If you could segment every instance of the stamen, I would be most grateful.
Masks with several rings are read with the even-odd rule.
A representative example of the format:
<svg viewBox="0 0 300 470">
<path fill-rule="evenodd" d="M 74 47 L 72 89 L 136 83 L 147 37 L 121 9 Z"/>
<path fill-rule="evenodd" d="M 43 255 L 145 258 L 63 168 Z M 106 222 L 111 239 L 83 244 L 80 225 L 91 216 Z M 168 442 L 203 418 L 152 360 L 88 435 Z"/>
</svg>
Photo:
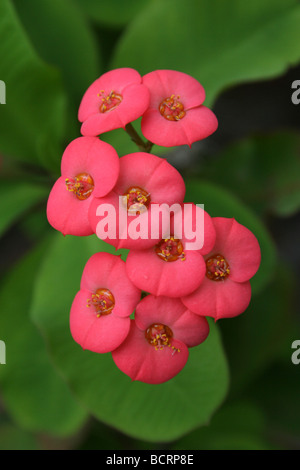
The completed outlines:
<svg viewBox="0 0 300 470">
<path fill-rule="evenodd" d="M 112 312 L 114 307 L 115 307 L 115 300 L 113 295 L 110 290 L 103 288 L 99 288 L 101 289 L 97 289 L 95 294 L 92 294 L 92 298 L 87 300 L 87 307 L 94 307 L 96 313 L 97 318 L 100 318 L 101 316 L 108 315 Z"/>
<path fill-rule="evenodd" d="M 99 90 L 101 91 L 96 95 L 101 98 L 101 103 L 99 107 L 100 114 L 101 113 L 105 113 L 111 111 L 117 107 L 121 103 L 123 99 L 122 95 L 118 93 L 113 90 L 108 94 L 103 90 Z"/>
<path fill-rule="evenodd" d="M 153 346 L 156 351 L 162 350 L 166 347 L 170 347 L 173 351 L 172 356 L 177 352 L 180 352 L 180 350 L 172 345 L 173 332 L 169 327 L 163 324 L 156 323 L 149 326 L 145 332 L 145 337 L 149 344 Z"/>
<path fill-rule="evenodd" d="M 74 193 L 79 200 L 84 200 L 89 198 L 93 191 L 94 187 L 94 183 L 93 179 L 89 174 L 85 173 L 80 173 L 74 178 L 67 178 L 65 179 L 66 187 L 67 190 Z"/>
<path fill-rule="evenodd" d="M 159 108 L 160 114 L 166 119 L 170 121 L 178 121 L 182 119 L 185 115 L 186 113 L 184 110 L 184 105 L 179 101 L 180 97 L 181 96 L 175 96 L 173 93 L 170 97 L 166 98 L 160 103 Z"/>
<path fill-rule="evenodd" d="M 169 262 L 175 261 L 179 259 L 184 262 L 185 258 L 185 254 L 182 242 L 178 239 L 171 237 L 172 238 L 161 240 L 155 247 L 155 251 L 158 256 L 163 260 Z"/>
<path fill-rule="evenodd" d="M 126 196 L 127 200 L 127 209 L 130 214 L 130 212 L 138 214 L 145 211 L 149 206 L 151 201 L 150 193 L 149 193 L 145 190 L 137 186 L 133 187 L 131 187 L 127 190 L 123 196 Z"/>
<path fill-rule="evenodd" d="M 216 254 L 206 260 L 206 275 L 210 280 L 217 281 L 223 281 L 227 278 L 230 273 L 230 268 L 228 263 L 226 259 L 220 254 Z"/>
<path fill-rule="evenodd" d="M 161 324 L 153 324 L 149 326 L 145 332 L 145 336 L 147 340 L 151 345 L 155 347 L 156 350 L 163 349 L 164 346 L 170 346 L 169 342 L 173 336 L 173 333 L 171 329 L 165 325 Z"/>
</svg>

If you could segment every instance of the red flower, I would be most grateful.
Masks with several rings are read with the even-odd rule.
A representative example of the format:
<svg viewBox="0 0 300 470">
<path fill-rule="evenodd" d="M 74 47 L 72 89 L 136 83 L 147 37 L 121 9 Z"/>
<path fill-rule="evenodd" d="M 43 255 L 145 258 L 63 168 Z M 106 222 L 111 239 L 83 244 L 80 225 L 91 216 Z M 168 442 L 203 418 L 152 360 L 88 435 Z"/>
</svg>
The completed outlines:
<svg viewBox="0 0 300 470">
<path fill-rule="evenodd" d="M 117 180 L 119 173 L 119 159 L 117 154 L 113 147 L 95 137 L 79 137 L 70 143 L 65 150 L 61 163 L 61 176 L 54 185 L 49 195 L 47 207 L 47 217 L 49 222 L 56 230 L 60 231 L 65 235 L 67 234 L 81 236 L 85 236 L 93 234 L 88 218 L 88 211 L 91 203 L 95 196 L 99 197 L 107 194 L 114 186 Z"/>
<path fill-rule="evenodd" d="M 143 82 L 148 88 L 150 92 L 150 104 L 148 109 L 143 116 L 141 124 L 142 132 L 147 139 L 158 145 L 168 147 L 188 144 L 190 147 L 193 142 L 204 139 L 213 133 L 217 129 L 218 125 L 217 119 L 213 112 L 202 104 L 205 98 L 205 92 L 201 84 L 194 78 L 184 73 L 171 70 L 158 70 L 149 73 L 143 77 Z"/>
<path fill-rule="evenodd" d="M 216 230 L 216 241 L 212 250 L 204 257 L 206 264 L 206 276 L 198 289 L 189 295 L 182 298 L 183 303 L 192 311 L 200 315 L 209 316 L 213 317 L 217 320 L 225 317 L 233 317 L 239 315 L 248 307 L 251 297 L 251 287 L 249 279 L 252 278 L 259 268 L 261 257 L 260 248 L 257 240 L 251 231 L 231 218 L 216 217 L 212 219 Z"/>
<path fill-rule="evenodd" d="M 128 334 L 130 326 L 130 317 L 140 299 L 141 291 L 134 286 L 126 275 L 125 264 L 119 256 L 115 256 L 107 253 L 95 253 L 88 261 L 84 269 L 81 281 L 80 290 L 76 295 L 71 308 L 70 319 L 70 329 L 74 340 L 81 345 L 83 349 L 87 349 L 94 352 L 103 353 L 109 352 L 118 347 Z"/>
<path fill-rule="evenodd" d="M 81 129 L 82 134 L 88 136 L 95 136 L 108 131 L 119 128 L 125 128 L 126 124 L 139 118 L 147 108 L 149 103 L 149 92 L 146 86 L 141 83 L 142 81 L 140 74 L 136 70 L 129 68 L 120 68 L 105 73 L 92 83 L 83 96 L 79 109 L 78 116 L 79 121 L 83 123 Z"/>
<path fill-rule="evenodd" d="M 117 248 L 142 249 L 153 245 L 159 241 L 162 235 L 163 222 L 159 219 L 156 225 L 151 218 L 153 204 L 164 204 L 171 205 L 175 203 L 182 203 L 185 193 L 185 185 L 182 177 L 179 172 L 164 159 L 144 152 L 137 152 L 123 156 L 120 160 L 120 176 L 112 192 L 103 198 L 95 198 L 91 205 L 89 212 L 89 218 L 91 226 L 98 237 L 103 239 Z M 105 226 L 108 219 L 108 224 L 115 227 L 110 236 L 106 238 L 106 233 L 101 235 L 98 224 Z M 141 225 L 141 237 L 137 239 L 132 238 L 132 228 L 138 221 Z M 126 218 L 128 223 L 124 225 L 119 224 L 119 220 Z M 107 217 L 106 208 L 111 210 L 111 217 Z M 158 234 L 152 238 L 155 227 Z M 162 209 L 164 213 L 167 209 Z"/>
<path fill-rule="evenodd" d="M 131 320 L 131 326 L 129 334 L 120 347 L 113 351 L 112 356 L 118 368 L 132 379 L 151 384 L 157 384 L 165 382 L 171 379 L 181 371 L 188 359 L 188 348 L 198 345 L 208 337 L 209 327 L 205 318 L 195 315 L 185 308 L 180 300 L 163 297 L 155 297 L 148 294 L 136 307 L 135 320 Z"/>
<path fill-rule="evenodd" d="M 202 209 L 192 204 L 182 204 L 182 209 L 188 206 L 193 210 L 189 213 L 181 212 L 182 216 L 180 217 L 178 222 L 174 224 L 175 217 L 172 217 L 171 224 L 175 225 L 172 230 L 172 237 L 167 237 L 163 239 L 153 247 L 143 250 L 131 250 L 128 255 L 126 262 L 126 268 L 128 276 L 135 285 L 141 289 L 156 295 L 162 295 L 170 297 L 181 297 L 195 291 L 199 286 L 203 280 L 206 270 L 203 255 L 209 252 L 213 246 L 215 241 L 215 229 L 209 215 Z M 188 238 L 186 229 L 189 225 L 195 232 L 196 214 L 200 214 L 200 232 L 204 241 L 202 248 L 196 245 L 194 250 L 192 242 L 196 240 Z M 178 232 L 182 234 L 178 238 Z"/>
</svg>

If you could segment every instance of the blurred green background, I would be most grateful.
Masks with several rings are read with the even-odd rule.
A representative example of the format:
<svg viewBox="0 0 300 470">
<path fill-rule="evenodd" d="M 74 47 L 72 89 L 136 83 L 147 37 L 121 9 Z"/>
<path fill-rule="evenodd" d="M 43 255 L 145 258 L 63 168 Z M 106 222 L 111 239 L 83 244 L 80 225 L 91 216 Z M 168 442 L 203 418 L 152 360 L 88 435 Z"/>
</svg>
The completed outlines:
<svg viewBox="0 0 300 470">
<path fill-rule="evenodd" d="M 0 364 L 0 449 L 300 449 L 300 366 L 292 363 L 292 341 L 300 339 L 299 294 L 297 275 L 299 270 L 300 196 L 300 106 L 292 103 L 292 82 L 300 78 L 300 6 L 297 0 L 255 0 L 248 2 L 241 0 L 56 0 L 0 0 L 0 79 L 6 83 L 6 104 L 0 104 L 0 234 L 1 238 L 0 339 L 6 343 L 6 364 Z M 211 324 L 211 334 L 203 346 L 192 349 L 187 367 L 173 381 L 157 386 L 133 383 L 114 366 L 110 354 L 101 356 L 81 349 L 70 337 L 68 321 L 70 305 L 79 285 L 83 265 L 94 252 L 110 249 L 96 238 L 64 237 L 49 226 L 45 213 L 48 194 L 60 171 L 60 160 L 66 144 L 81 134 L 76 112 L 86 88 L 103 72 L 122 66 L 136 68 L 142 75 L 158 68 L 179 70 L 197 78 L 206 89 L 206 105 L 212 107 L 219 120 L 219 129 L 212 137 L 188 147 L 165 149 L 154 146 L 152 153 L 165 156 L 184 176 L 187 187 L 186 201 L 201 202 L 212 216 L 233 217 L 253 231 L 259 240 L 262 252 L 261 268 L 251 282 L 253 294 L 250 306 L 242 316 Z M 116 148 L 120 156 L 137 150 L 124 130 L 116 130 L 102 137 Z"/>
</svg>

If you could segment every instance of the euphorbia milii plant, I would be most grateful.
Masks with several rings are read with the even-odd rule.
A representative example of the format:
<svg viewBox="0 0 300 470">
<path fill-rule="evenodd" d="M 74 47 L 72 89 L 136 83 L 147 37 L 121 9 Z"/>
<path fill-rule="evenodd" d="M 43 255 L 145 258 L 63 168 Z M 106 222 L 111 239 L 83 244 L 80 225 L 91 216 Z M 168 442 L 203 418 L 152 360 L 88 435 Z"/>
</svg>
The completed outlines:
<svg viewBox="0 0 300 470">
<path fill-rule="evenodd" d="M 54 185 L 49 195 L 47 207 L 47 215 L 49 223 L 57 230 L 62 232 L 64 235 L 71 234 L 69 235 L 85 236 L 93 234 L 89 221 L 88 216 L 89 207 L 94 197 L 100 197 L 106 195 L 114 187 L 119 175 L 119 160 L 116 150 L 110 145 L 101 141 L 95 137 L 79 137 L 71 142 L 67 147 L 64 152 L 61 163 L 61 176 Z"/>
<path fill-rule="evenodd" d="M 104 74 L 92 83 L 84 95 L 79 108 L 78 119 L 82 124 L 81 131 L 83 135 L 90 136 L 95 136 L 114 129 L 121 128 L 125 128 L 126 124 L 139 118 L 147 110 L 149 103 L 149 90 L 142 82 L 141 76 L 136 70 L 129 68 L 120 68 L 108 72 Z"/>
<path fill-rule="evenodd" d="M 135 320 L 131 320 L 131 326 L 129 334 L 125 341 L 112 354 L 113 360 L 120 369 L 133 380 L 137 380 L 151 384 L 159 384 L 171 379 L 181 371 L 188 359 L 188 348 L 199 345 L 208 337 L 209 327 L 205 318 L 197 316 L 186 309 L 180 300 L 161 296 L 157 297 L 149 295 L 138 304 L 136 309 Z"/>
<path fill-rule="evenodd" d="M 260 266 L 260 248 L 255 235 L 233 218 L 212 217 L 197 203 L 206 201 L 184 202 L 185 184 L 181 174 L 165 159 L 149 153 L 154 144 L 167 147 L 192 144 L 209 136 L 216 131 L 218 124 L 215 114 L 204 105 L 205 91 L 199 81 L 183 72 L 171 70 L 156 70 L 142 76 L 133 68 L 120 68 L 105 73 L 91 84 L 83 96 L 78 113 L 82 135 L 68 145 L 62 157 L 61 176 L 53 186 L 48 200 L 47 214 L 50 224 L 65 235 L 85 236 L 95 234 L 117 249 L 124 248 L 129 250 L 126 263 L 116 254 L 101 252 L 95 254 L 88 260 L 83 272 L 80 287 L 72 303 L 70 315 L 70 330 L 74 340 L 84 349 L 101 354 L 110 352 L 117 367 L 134 381 L 141 381 L 150 384 L 160 384 L 175 378 L 188 362 L 189 348 L 199 346 L 210 335 L 206 315 L 216 320 L 241 314 L 248 306 L 251 296 L 250 281 Z M 98 136 L 116 128 L 124 128 L 140 151 L 119 157 L 112 146 L 100 140 Z M 148 140 L 144 142 L 132 122 L 141 117 L 141 132 Z"/>
<path fill-rule="evenodd" d="M 252 232 L 232 218 L 216 217 L 212 219 L 216 232 L 216 241 L 211 251 L 204 257 L 206 266 L 206 274 L 199 288 L 189 295 L 182 298 L 183 303 L 192 311 L 200 315 L 213 317 L 217 320 L 221 318 L 237 316 L 245 311 L 249 304 L 251 297 L 251 286 L 249 281 L 257 271 L 259 267 L 261 259 L 261 254 L 259 244 L 256 238 Z"/>
<path fill-rule="evenodd" d="M 177 170 L 164 159 L 144 152 L 137 152 L 120 157 L 120 175 L 112 191 L 106 197 L 94 199 L 89 209 L 89 215 L 90 225 L 99 238 L 103 239 L 117 248 L 138 249 L 143 249 L 156 244 L 162 235 L 163 229 L 161 221 L 157 220 L 157 230 L 158 234 L 155 239 L 150 234 L 156 232 L 152 226 L 154 222 L 151 213 L 153 204 L 162 204 L 171 205 L 175 203 L 182 203 L 185 195 L 185 186 L 183 178 Z M 137 222 L 140 226 L 140 237 L 136 239 L 130 235 L 130 227 Z M 99 227 L 115 223 L 115 229 L 110 233 L 100 233 Z M 125 218 L 127 223 L 120 224 Z M 110 208 L 111 214 L 106 215 Z M 162 212 L 167 211 L 162 207 Z"/>
<path fill-rule="evenodd" d="M 203 86 L 194 78 L 184 73 L 171 70 L 157 70 L 147 74 L 143 78 L 143 84 L 146 85 L 150 92 L 150 102 L 148 110 L 144 113 L 141 124 L 142 133 L 149 140 L 158 145 L 167 147 L 188 144 L 190 147 L 193 142 L 201 140 L 212 134 L 218 128 L 218 122 L 214 113 L 202 104 L 205 98 L 205 92 Z"/>
<path fill-rule="evenodd" d="M 179 221 L 176 214 L 171 216 L 171 236 L 161 239 L 156 245 L 144 250 L 131 250 L 128 255 L 126 262 L 126 268 L 128 276 L 136 286 L 157 296 L 162 295 L 172 297 L 181 297 L 195 291 L 201 284 L 205 275 L 206 269 L 203 255 L 209 252 L 214 244 L 216 235 L 214 226 L 210 216 L 201 208 L 192 204 L 183 204 L 180 209 L 185 209 L 185 205 L 190 207 L 191 211 L 178 211 Z M 193 227 L 196 223 L 196 216 L 203 239 L 202 247 L 198 248 L 196 242 L 187 238 L 187 230 L 188 226 Z M 183 235 L 178 239 L 179 232 Z M 190 245 L 188 250 L 185 248 Z M 195 243 L 195 249 L 192 248 Z"/>
<path fill-rule="evenodd" d="M 70 327 L 73 338 L 77 342 L 85 349 L 100 353 L 110 352 L 119 346 L 126 337 L 129 331 L 130 325 L 130 321 L 129 317 L 136 307 L 141 295 L 141 291 L 132 284 L 126 274 L 125 265 L 124 261 L 118 256 L 107 253 L 100 252 L 93 255 L 88 261 L 83 271 L 80 287 L 80 291 L 76 295 L 72 305 L 70 316 Z"/>
</svg>

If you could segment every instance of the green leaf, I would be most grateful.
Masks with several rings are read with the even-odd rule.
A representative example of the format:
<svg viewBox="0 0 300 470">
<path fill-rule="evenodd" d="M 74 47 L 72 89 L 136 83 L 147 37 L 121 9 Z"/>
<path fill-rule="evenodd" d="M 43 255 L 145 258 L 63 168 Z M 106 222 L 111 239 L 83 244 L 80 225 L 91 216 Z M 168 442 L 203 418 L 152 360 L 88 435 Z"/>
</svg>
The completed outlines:
<svg viewBox="0 0 300 470">
<path fill-rule="evenodd" d="M 79 287 L 83 267 L 91 255 L 97 250 L 106 250 L 108 245 L 92 238 L 67 237 L 66 239 L 59 238 L 49 249 L 45 260 L 39 272 L 32 309 L 32 317 L 47 339 L 54 362 L 78 397 L 91 413 L 101 421 L 133 437 L 156 442 L 174 440 L 197 426 L 205 424 L 223 400 L 227 389 L 228 381 L 227 368 L 217 327 L 211 322 L 211 330 L 208 339 L 198 347 L 190 349 L 190 355 L 187 365 L 181 373 L 169 382 L 155 386 L 132 381 L 115 366 L 110 354 L 99 355 L 83 349 L 73 341 L 69 331 L 69 312 L 72 301 Z"/>
<path fill-rule="evenodd" d="M 220 325 L 225 349 L 229 359 L 232 380 L 231 391 L 236 393 L 247 387 L 251 381 L 255 380 L 280 354 L 282 347 L 289 351 L 289 343 L 291 331 L 293 304 L 293 284 L 290 279 L 290 270 L 278 264 L 275 268 L 276 276 L 272 283 L 263 291 L 253 297 L 246 312 L 232 321 L 222 321 Z"/>
<path fill-rule="evenodd" d="M 40 185 L 32 184 L 23 182 L 1 181 L 0 190 L 0 198 L 1 202 L 0 207 L 0 236 L 20 217 L 36 204 L 43 199 L 46 199 L 49 192 L 48 189 Z"/>
<path fill-rule="evenodd" d="M 274 441 L 281 442 L 284 447 L 291 449 L 299 448 L 300 423 L 299 395 L 300 391 L 299 380 L 300 366 L 292 363 L 291 356 L 294 351 L 290 346 L 295 339 L 299 339 L 299 324 L 298 329 L 292 337 L 286 351 L 286 362 L 277 362 L 260 376 L 247 391 L 264 411 L 269 428 L 269 434 L 273 437 Z"/>
<path fill-rule="evenodd" d="M 251 283 L 253 294 L 261 291 L 272 279 L 275 273 L 276 254 L 275 245 L 263 223 L 252 211 L 237 198 L 226 189 L 214 184 L 198 179 L 186 180 L 186 202 L 193 202 L 196 204 L 204 204 L 204 209 L 213 217 L 220 217 L 235 218 L 241 224 L 245 226 L 252 231 L 259 241 L 262 255 L 261 263 L 258 271 L 255 276 L 251 279 Z"/>
<path fill-rule="evenodd" d="M 300 8 L 298 0 L 264 0 L 253 0 L 249 2 L 238 0 L 227 2 L 220 0 L 163 0 L 152 2 L 136 17 L 122 36 L 111 64 L 111 68 L 127 66 L 135 68 L 144 74 L 156 69 L 170 69 L 182 71 L 193 76 L 201 82 L 206 90 L 207 97 L 205 104 L 209 106 L 224 88 L 242 82 L 275 77 L 300 60 L 300 51 L 298 45 L 300 41 Z"/>
<path fill-rule="evenodd" d="M 65 383 L 57 373 L 48 357 L 44 342 L 38 331 L 31 321 L 28 314 L 32 296 L 32 290 L 41 260 L 48 248 L 50 240 L 46 239 L 41 245 L 27 256 L 7 277 L 2 283 L 0 293 L 0 322 L 1 340 L 5 342 L 6 348 L 6 364 L 0 366 L 0 379 L 2 399 L 8 411 L 20 427 L 30 431 L 43 432 L 60 436 L 68 435 L 78 430 L 86 419 L 86 411 L 79 406 Z M 51 302 L 48 307 L 51 311 Z"/>
<path fill-rule="evenodd" d="M 37 450 L 39 446 L 37 440 L 33 435 L 10 424 L 2 424 L 0 427 L 0 450 Z"/>
<path fill-rule="evenodd" d="M 62 89 L 61 79 L 58 71 L 42 62 L 33 49 L 19 21 L 12 4 L 9 0 L 1 0 L 0 7 L 0 76 L 6 85 L 6 104 L 0 106 L 0 152 L 23 161 L 38 163 L 41 156 L 41 146 L 49 146 L 49 153 L 46 163 L 48 168 L 52 168 L 58 162 L 61 157 L 60 143 L 64 132 L 65 114 L 65 99 Z"/>
<path fill-rule="evenodd" d="M 97 0 L 76 0 L 84 12 L 94 21 L 104 25 L 116 27 L 120 27 L 131 21 L 143 7 L 149 4 L 150 0 L 101 0 L 101 3 Z"/>
<path fill-rule="evenodd" d="M 237 402 L 224 406 L 213 418 L 209 426 L 197 430 L 186 436 L 172 446 L 172 450 L 176 449 L 217 450 L 267 450 L 271 448 L 271 445 L 265 441 L 264 435 L 265 425 L 263 416 L 259 408 L 249 402 Z"/>
<path fill-rule="evenodd" d="M 299 180 L 300 168 L 299 152 L 300 142 L 299 135 L 287 132 L 244 140 L 229 146 L 225 151 L 213 158 L 208 159 L 206 164 L 200 170 L 204 177 L 228 187 L 258 212 L 271 212 L 280 216 L 287 216 L 295 214 L 300 209 L 300 184 Z"/>
<path fill-rule="evenodd" d="M 89 428 L 89 433 L 85 435 L 85 439 L 80 444 L 79 450 L 120 450 L 128 450 L 128 443 L 133 444 L 128 439 L 124 439 L 124 434 L 120 433 L 111 427 L 107 426 L 96 420 L 91 420 Z M 131 446 L 132 449 L 136 447 Z"/>
<path fill-rule="evenodd" d="M 32 211 L 21 220 L 19 227 L 24 235 L 29 240 L 34 244 L 37 243 L 51 232 L 52 228 L 49 223 L 47 219 L 46 210 L 45 204 L 42 204 Z M 48 192 L 47 196 L 50 194 Z"/>
<path fill-rule="evenodd" d="M 65 88 L 71 99 L 76 100 L 76 107 L 87 88 L 100 74 L 98 45 L 91 29 L 80 9 L 73 0 L 40 0 L 14 0 L 18 14 L 36 51 L 43 60 L 55 66 L 61 71 L 64 82 Z M 74 109 L 74 116 L 77 117 L 77 109 Z"/>
</svg>

